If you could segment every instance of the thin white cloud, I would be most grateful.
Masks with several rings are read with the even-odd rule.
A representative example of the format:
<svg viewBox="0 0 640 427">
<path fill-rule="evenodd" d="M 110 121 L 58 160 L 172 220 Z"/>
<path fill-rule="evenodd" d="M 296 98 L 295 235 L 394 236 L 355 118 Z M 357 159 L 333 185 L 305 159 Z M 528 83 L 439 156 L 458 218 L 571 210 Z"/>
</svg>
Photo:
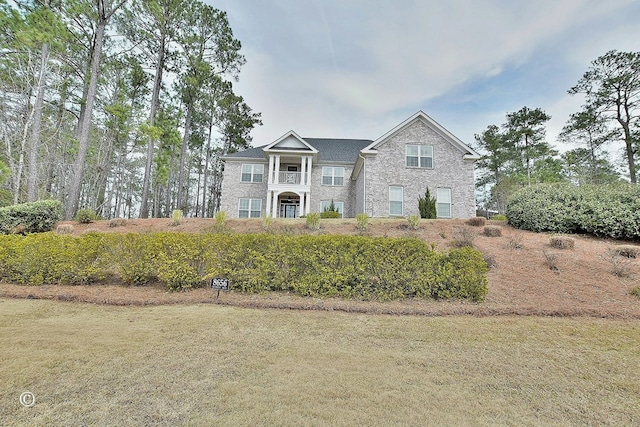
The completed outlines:
<svg viewBox="0 0 640 427">
<path fill-rule="evenodd" d="M 375 138 L 432 100 L 445 98 L 455 91 L 468 103 L 474 103 L 474 96 L 482 95 L 484 102 L 494 88 L 476 89 L 473 94 L 460 94 L 459 88 L 471 82 L 498 84 L 503 76 L 531 86 L 528 90 L 516 90 L 490 102 L 487 107 L 457 121 L 450 130 L 467 142 L 491 122 L 476 128 L 480 118 L 501 116 L 533 101 L 554 116 L 554 132 L 559 124 L 572 102 L 566 100 L 566 91 L 586 69 L 588 62 L 611 48 L 622 50 L 640 50 L 640 24 L 625 12 L 625 8 L 632 8 L 635 0 L 580 0 L 504 1 L 476 0 L 425 1 L 366 0 L 302 2 L 298 0 L 226 0 L 216 6 L 229 9 L 232 27 L 243 43 L 247 62 L 241 74 L 238 90 L 255 110 L 263 113 L 264 126 L 253 132 L 255 144 L 268 143 L 291 128 L 307 136 L 356 137 Z M 555 63 L 554 75 L 533 76 L 547 81 L 527 81 L 526 74 L 544 62 Z M 565 83 L 550 85 L 548 79 L 567 79 L 566 87 L 557 89 Z M 515 98 L 520 92 L 529 93 L 530 98 Z M 580 70 L 571 74 L 570 66 Z M 513 77 L 516 72 L 525 77 Z M 548 87 L 556 93 L 546 93 Z"/>
</svg>

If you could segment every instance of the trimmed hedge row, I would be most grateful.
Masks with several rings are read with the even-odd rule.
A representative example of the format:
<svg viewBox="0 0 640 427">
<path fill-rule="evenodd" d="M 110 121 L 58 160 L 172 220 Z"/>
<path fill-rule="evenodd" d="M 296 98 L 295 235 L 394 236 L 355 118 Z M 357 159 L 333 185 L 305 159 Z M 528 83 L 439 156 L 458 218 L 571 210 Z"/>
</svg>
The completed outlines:
<svg viewBox="0 0 640 427">
<path fill-rule="evenodd" d="M 57 222 L 62 219 L 63 209 L 61 202 L 56 200 L 46 200 L 27 203 L 0 208 L 0 234 L 16 234 L 37 233 L 51 231 Z"/>
<path fill-rule="evenodd" d="M 540 184 L 524 188 L 516 193 L 508 203 L 506 213 L 509 223 L 515 227 L 538 232 L 546 231 L 562 233 L 586 233 L 609 238 L 635 240 L 640 239 L 640 186 L 632 184 L 598 185 L 586 185 L 578 187 L 566 184 Z"/>
<path fill-rule="evenodd" d="M 444 299 L 457 298 L 482 301 L 487 293 L 487 266 L 481 253 L 471 248 L 452 249 L 448 252 L 437 251 L 431 246 L 417 239 L 376 238 L 360 236 L 300 236 L 257 234 L 240 235 L 169 233 L 139 234 L 109 234 L 91 233 L 78 237 L 46 233 L 24 236 L 0 236 L 0 278 L 26 284 L 58 283 L 63 284 L 94 283 L 116 272 L 126 284 L 141 285 L 158 280 L 172 290 L 180 290 L 204 285 L 211 278 L 221 276 L 230 279 L 232 289 L 248 292 L 287 291 L 304 296 L 357 298 L 367 300 L 384 300 L 412 297 Z"/>
</svg>

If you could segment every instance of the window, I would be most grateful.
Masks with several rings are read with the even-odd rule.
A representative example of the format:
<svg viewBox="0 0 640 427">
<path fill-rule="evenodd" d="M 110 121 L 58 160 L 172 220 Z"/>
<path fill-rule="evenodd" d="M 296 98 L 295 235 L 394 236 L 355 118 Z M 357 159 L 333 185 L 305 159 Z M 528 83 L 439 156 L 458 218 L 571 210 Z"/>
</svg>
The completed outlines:
<svg viewBox="0 0 640 427">
<path fill-rule="evenodd" d="M 242 167 L 241 182 L 258 183 L 263 182 L 264 164 L 243 164 Z"/>
<path fill-rule="evenodd" d="M 403 187 L 397 186 L 389 186 L 389 216 L 403 216 Z"/>
<path fill-rule="evenodd" d="M 406 145 L 406 167 L 433 168 L 433 147 L 429 145 Z"/>
<path fill-rule="evenodd" d="M 342 186 L 344 182 L 344 167 L 322 167 L 322 185 Z"/>
<path fill-rule="evenodd" d="M 344 213 L 343 209 L 344 203 L 341 201 L 333 201 L 334 207 L 340 214 L 340 217 L 343 217 Z M 320 207 L 320 211 L 323 212 L 329 208 L 331 204 L 332 200 L 322 200 L 321 203 Z"/>
<path fill-rule="evenodd" d="M 261 218 L 261 207 L 262 199 L 239 199 L 239 218 Z"/>
<path fill-rule="evenodd" d="M 452 215 L 451 210 L 451 189 L 447 188 L 437 188 L 437 217 L 451 218 Z"/>
</svg>

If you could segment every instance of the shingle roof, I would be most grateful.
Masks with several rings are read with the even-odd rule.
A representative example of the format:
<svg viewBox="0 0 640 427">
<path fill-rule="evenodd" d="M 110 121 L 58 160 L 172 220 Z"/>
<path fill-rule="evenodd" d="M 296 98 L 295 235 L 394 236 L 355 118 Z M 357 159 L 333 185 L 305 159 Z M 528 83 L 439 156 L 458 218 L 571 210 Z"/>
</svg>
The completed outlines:
<svg viewBox="0 0 640 427">
<path fill-rule="evenodd" d="M 357 161 L 359 152 L 373 142 L 372 140 L 356 139 L 340 139 L 318 138 L 302 138 L 319 151 L 319 162 L 343 162 L 354 163 Z M 225 157 L 234 158 L 238 158 L 265 159 L 263 148 L 266 146 L 256 147 L 226 155 Z"/>
<path fill-rule="evenodd" d="M 372 140 L 352 139 L 338 139 L 316 138 L 305 138 L 303 139 L 319 151 L 319 160 L 322 162 L 348 162 L 353 163 L 357 162 L 359 151 L 371 144 Z"/>
</svg>

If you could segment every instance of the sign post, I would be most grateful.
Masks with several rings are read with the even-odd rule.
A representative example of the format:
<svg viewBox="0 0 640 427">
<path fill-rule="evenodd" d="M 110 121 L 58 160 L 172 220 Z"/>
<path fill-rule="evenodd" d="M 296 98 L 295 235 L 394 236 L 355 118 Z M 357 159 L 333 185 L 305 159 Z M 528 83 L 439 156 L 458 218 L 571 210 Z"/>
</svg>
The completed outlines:
<svg viewBox="0 0 640 427">
<path fill-rule="evenodd" d="M 228 291 L 229 289 L 229 279 L 220 277 L 216 277 L 211 279 L 210 286 L 211 289 L 217 290 L 217 298 L 218 298 L 220 294 L 220 290 L 223 290 Z"/>
</svg>

